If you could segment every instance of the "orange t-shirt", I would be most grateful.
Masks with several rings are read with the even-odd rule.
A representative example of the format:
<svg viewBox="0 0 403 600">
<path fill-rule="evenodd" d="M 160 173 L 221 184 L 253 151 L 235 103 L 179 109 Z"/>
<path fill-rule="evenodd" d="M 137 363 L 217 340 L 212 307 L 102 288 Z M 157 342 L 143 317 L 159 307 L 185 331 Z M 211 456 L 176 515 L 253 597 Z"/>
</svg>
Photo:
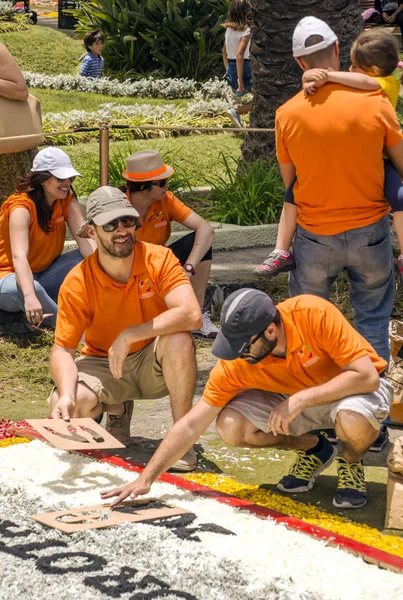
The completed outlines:
<svg viewBox="0 0 403 600">
<path fill-rule="evenodd" d="M 109 349 L 115 339 L 124 329 L 150 321 L 168 309 L 164 301 L 164 296 L 178 286 L 190 283 L 171 250 L 150 244 L 136 242 L 132 274 L 127 284 L 119 283 L 108 276 L 99 265 L 97 251 L 71 270 L 64 280 L 58 295 L 58 311 L 55 335 L 55 342 L 66 348 L 76 348 L 85 332 L 85 345 L 82 350 L 83 354 L 107 357 Z M 129 353 L 136 352 L 150 343 L 151 339 L 133 343 Z"/>
<path fill-rule="evenodd" d="M 342 373 L 342 367 L 368 354 L 379 374 L 386 369 L 387 363 L 377 355 L 372 347 L 347 321 L 336 307 L 326 300 L 312 295 L 301 295 L 286 300 L 278 305 L 285 331 L 287 343 L 286 358 L 280 358 L 269 355 L 259 363 L 252 365 L 240 358 L 232 361 L 219 360 L 213 368 L 203 394 L 203 398 L 208 404 L 218 407 L 224 406 L 239 393 L 246 389 L 257 389 L 290 395 L 304 389 L 322 384 Z"/>
<path fill-rule="evenodd" d="M 294 197 L 298 212 L 297 221 L 306 230 L 318 235 L 333 235 L 356 228 L 361 228 L 376 222 L 391 210 L 384 196 L 384 170 L 382 151 L 384 146 L 396 146 L 403 138 L 402 131 L 390 102 L 380 91 L 370 92 L 348 88 L 338 84 L 329 83 L 319 88 L 315 95 L 305 98 L 301 91 L 276 111 L 276 136 L 277 156 L 279 163 L 293 163 L 296 168 L 297 181 L 294 186 Z"/>
<path fill-rule="evenodd" d="M 0 278 L 14 272 L 10 240 L 9 221 L 12 211 L 18 208 L 25 208 L 30 213 L 28 262 L 33 273 L 39 273 L 45 270 L 62 253 L 66 235 L 66 223 L 69 207 L 73 196 L 71 192 L 65 200 L 58 200 L 54 203 L 50 222 L 51 232 L 47 233 L 41 228 L 38 222 L 37 213 L 35 204 L 26 193 L 17 193 L 10 196 L 3 204 L 0 211 Z"/>
<path fill-rule="evenodd" d="M 165 245 L 169 238 L 171 233 L 171 221 L 175 221 L 181 223 L 192 213 L 192 210 L 180 201 L 173 193 L 168 191 L 164 196 L 161 201 L 155 201 L 150 206 L 146 217 L 143 222 L 142 226 L 136 232 L 136 240 L 159 245 Z M 126 194 L 130 202 L 130 190 Z"/>
</svg>

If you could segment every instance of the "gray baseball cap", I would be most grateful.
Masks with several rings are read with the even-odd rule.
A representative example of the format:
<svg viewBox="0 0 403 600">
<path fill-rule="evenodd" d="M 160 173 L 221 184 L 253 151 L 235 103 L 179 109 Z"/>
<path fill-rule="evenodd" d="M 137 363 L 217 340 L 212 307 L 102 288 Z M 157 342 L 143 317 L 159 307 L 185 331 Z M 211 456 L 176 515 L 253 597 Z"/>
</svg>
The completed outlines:
<svg viewBox="0 0 403 600">
<path fill-rule="evenodd" d="M 87 209 L 87 219 L 75 235 L 84 238 L 88 238 L 87 230 L 87 226 L 92 222 L 99 226 L 104 225 L 115 219 L 126 216 L 139 217 L 139 213 L 132 205 L 124 192 L 117 188 L 109 186 L 103 186 L 92 192 L 88 198 L 86 207 Z"/>
<path fill-rule="evenodd" d="M 212 354 L 219 358 L 226 360 L 233 360 L 239 358 L 244 351 L 249 342 L 251 337 L 261 332 L 273 322 L 277 310 L 271 298 L 263 292 L 255 289 L 245 288 L 237 291 L 228 296 L 223 305 L 220 320 L 221 327 L 212 347 Z"/>
</svg>

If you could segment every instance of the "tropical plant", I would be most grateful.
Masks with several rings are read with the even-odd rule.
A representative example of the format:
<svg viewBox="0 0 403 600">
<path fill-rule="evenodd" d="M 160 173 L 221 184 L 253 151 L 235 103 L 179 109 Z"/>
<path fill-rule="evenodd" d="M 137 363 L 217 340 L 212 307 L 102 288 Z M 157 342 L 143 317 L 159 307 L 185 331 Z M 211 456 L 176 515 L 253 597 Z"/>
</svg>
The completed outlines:
<svg viewBox="0 0 403 600">
<path fill-rule="evenodd" d="M 10 19 L 8 16 L 0 16 L 0 33 L 7 33 L 23 31 L 28 29 L 32 24 L 27 14 L 17 14 L 13 13 L 13 15 Z"/>
<path fill-rule="evenodd" d="M 255 225 L 277 223 L 283 205 L 284 187 L 276 164 L 260 159 L 250 164 L 246 164 L 242 159 L 228 158 L 222 153 L 220 157 L 223 167 L 224 175 L 207 181 L 211 188 L 209 196 L 212 205 L 203 216 L 212 220 L 239 225 Z"/>
<path fill-rule="evenodd" d="M 252 29 L 251 64 L 254 77 L 254 101 L 251 116 L 251 128 L 274 128 L 275 110 L 301 89 L 301 70 L 292 56 L 292 33 L 299 20 L 308 15 L 313 15 L 328 22 L 338 36 L 341 50 L 341 66 L 346 67 L 349 61 L 349 53 L 351 45 L 362 29 L 363 23 L 359 6 L 359 0 L 286 0 L 282 2 L 273 2 L 273 0 L 250 0 L 252 7 Z M 251 133 L 246 138 L 242 148 L 245 159 L 250 162 L 258 158 L 266 158 L 274 155 L 274 135 L 269 133 Z"/>
<path fill-rule="evenodd" d="M 80 34 L 99 26 L 105 34 L 104 54 L 106 66 L 114 72 L 127 71 L 143 74 L 151 69 L 156 70 L 163 76 L 186 77 L 202 80 L 211 77 L 212 71 L 219 61 L 223 38 L 223 30 L 219 25 L 228 9 L 228 0 L 141 0 L 96 0 L 95 2 L 81 3 L 78 9 L 72 11 L 79 22 L 75 28 Z"/>
</svg>

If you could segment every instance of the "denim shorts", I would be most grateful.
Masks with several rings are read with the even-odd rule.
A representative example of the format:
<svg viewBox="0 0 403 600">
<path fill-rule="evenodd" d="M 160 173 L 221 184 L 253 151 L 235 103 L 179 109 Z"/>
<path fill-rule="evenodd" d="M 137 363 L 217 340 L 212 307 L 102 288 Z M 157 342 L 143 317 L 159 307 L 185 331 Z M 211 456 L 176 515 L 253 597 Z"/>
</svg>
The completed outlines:
<svg viewBox="0 0 403 600">
<path fill-rule="evenodd" d="M 229 59 L 226 72 L 226 79 L 229 84 L 235 93 L 238 88 L 238 79 L 235 59 Z M 252 89 L 252 75 L 250 63 L 250 59 L 244 59 L 244 66 L 243 81 L 246 92 L 250 92 Z"/>
</svg>

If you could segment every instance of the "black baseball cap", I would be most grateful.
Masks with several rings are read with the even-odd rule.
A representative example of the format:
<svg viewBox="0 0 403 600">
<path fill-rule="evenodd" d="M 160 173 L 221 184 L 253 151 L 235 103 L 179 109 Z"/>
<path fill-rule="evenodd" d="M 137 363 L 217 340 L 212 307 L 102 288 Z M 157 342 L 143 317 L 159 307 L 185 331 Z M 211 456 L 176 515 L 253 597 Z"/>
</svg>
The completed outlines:
<svg viewBox="0 0 403 600">
<path fill-rule="evenodd" d="M 212 354 L 217 357 L 226 360 L 233 360 L 239 358 L 248 344 L 251 337 L 261 332 L 272 323 L 276 314 L 277 310 L 271 298 L 263 292 L 255 289 L 247 288 L 243 288 L 229 295 L 223 304 L 220 321 L 221 327 L 212 347 Z"/>
</svg>

